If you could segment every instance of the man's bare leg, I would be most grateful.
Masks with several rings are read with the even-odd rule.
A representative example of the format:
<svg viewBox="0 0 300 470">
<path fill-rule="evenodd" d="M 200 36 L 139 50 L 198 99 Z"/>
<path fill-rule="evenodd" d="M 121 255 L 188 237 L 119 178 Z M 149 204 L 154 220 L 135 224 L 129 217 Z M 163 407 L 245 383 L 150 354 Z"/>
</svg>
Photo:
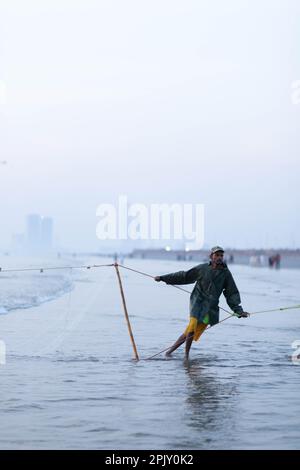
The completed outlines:
<svg viewBox="0 0 300 470">
<path fill-rule="evenodd" d="M 185 351 L 185 360 L 188 360 L 189 358 L 189 354 L 190 350 L 193 340 L 194 336 L 194 332 L 189 332 L 186 338 Z"/>
<path fill-rule="evenodd" d="M 186 338 L 185 334 L 182 334 L 171 347 L 166 353 L 165 355 L 168 357 L 180 346 L 185 342 Z"/>
</svg>

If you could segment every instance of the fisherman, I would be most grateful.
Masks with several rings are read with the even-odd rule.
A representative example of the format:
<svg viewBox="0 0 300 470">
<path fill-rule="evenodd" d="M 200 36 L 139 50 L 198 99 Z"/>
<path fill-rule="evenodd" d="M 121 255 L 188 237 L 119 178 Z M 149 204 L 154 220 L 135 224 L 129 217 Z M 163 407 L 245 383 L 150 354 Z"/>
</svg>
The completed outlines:
<svg viewBox="0 0 300 470">
<path fill-rule="evenodd" d="M 224 250 L 221 246 L 216 246 L 211 249 L 210 256 L 210 260 L 208 263 L 200 264 L 187 271 L 182 271 L 155 277 L 155 281 L 173 285 L 179 285 L 196 283 L 190 297 L 190 321 L 185 331 L 177 340 L 166 353 L 167 357 L 185 342 L 185 358 L 188 359 L 190 350 L 193 340 L 197 341 L 208 325 L 213 326 L 219 322 L 219 309 L 218 305 L 220 296 L 223 293 L 230 308 L 239 318 L 248 316 L 249 314 L 243 310 L 239 293 L 232 275 L 224 261 Z"/>
</svg>

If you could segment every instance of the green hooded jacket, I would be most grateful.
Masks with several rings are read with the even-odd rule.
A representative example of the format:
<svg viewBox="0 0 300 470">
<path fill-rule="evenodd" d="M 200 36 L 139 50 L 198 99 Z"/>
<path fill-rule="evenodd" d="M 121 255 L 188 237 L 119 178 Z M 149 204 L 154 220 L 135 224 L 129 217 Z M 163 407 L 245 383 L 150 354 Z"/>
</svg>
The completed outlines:
<svg viewBox="0 0 300 470">
<path fill-rule="evenodd" d="M 242 313 L 243 309 L 241 305 L 240 295 L 232 275 L 230 271 L 225 263 L 219 268 L 213 270 L 211 262 L 202 264 L 196 266 L 187 271 L 180 271 L 160 276 L 161 280 L 168 284 L 176 285 L 191 284 L 196 282 L 190 297 L 190 316 L 197 318 L 198 322 L 203 322 L 205 315 L 209 314 L 209 324 L 214 325 L 219 322 L 219 299 L 223 291 L 227 303 L 234 313 Z"/>
</svg>

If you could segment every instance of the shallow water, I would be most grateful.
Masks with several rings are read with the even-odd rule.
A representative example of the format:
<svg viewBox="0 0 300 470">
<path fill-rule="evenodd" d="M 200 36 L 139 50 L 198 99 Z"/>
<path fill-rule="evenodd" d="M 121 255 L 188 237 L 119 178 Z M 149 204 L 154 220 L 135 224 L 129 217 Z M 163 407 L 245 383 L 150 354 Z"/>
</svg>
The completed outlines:
<svg viewBox="0 0 300 470">
<path fill-rule="evenodd" d="M 78 280 L 72 293 L 31 309 L 14 311 L 0 318 L 0 338 L 6 342 L 7 352 L 6 365 L 0 366 L 1 393 L 0 416 L 0 447 L 5 449 L 44 448 L 75 449 L 300 449 L 300 410 L 299 387 L 300 367 L 292 362 L 292 342 L 300 339 L 300 310 L 253 315 L 248 319 L 232 318 L 204 333 L 200 341 L 193 344 L 189 364 L 183 362 L 183 349 L 178 349 L 170 360 L 161 355 L 151 360 L 134 361 L 123 312 L 114 267 L 89 271 L 84 283 Z M 181 333 L 188 321 L 188 295 L 171 287 L 131 272 L 121 270 L 128 308 L 139 353 L 143 359 L 170 345 Z M 240 289 L 244 308 L 253 311 L 299 303 L 298 290 L 300 272 L 284 270 L 276 272 L 263 269 L 233 266 L 231 270 Z M 128 260 L 128 265 L 155 275 L 189 268 L 192 263 Z M 223 300 L 221 305 L 228 309 Z"/>
<path fill-rule="evenodd" d="M 2 256 L 0 259 L 0 267 L 2 268 L 0 274 L 0 315 L 7 314 L 10 310 L 29 308 L 33 306 L 37 306 L 43 303 L 56 298 L 72 290 L 74 286 L 74 281 L 81 275 L 79 271 L 70 269 L 56 270 L 45 270 L 42 274 L 37 271 L 22 271 L 20 272 L 10 271 L 15 269 L 44 267 L 59 266 L 65 266 L 70 264 L 70 262 L 74 264 L 74 259 L 66 259 L 62 260 L 55 258 L 39 258 L 31 259 L 28 257 L 22 257 Z"/>
</svg>

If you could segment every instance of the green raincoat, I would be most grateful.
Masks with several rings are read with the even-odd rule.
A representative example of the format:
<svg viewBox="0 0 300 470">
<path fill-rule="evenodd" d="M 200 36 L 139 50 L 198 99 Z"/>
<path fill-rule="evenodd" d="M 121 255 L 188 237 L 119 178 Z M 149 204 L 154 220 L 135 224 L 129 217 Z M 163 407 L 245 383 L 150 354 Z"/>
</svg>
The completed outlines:
<svg viewBox="0 0 300 470">
<path fill-rule="evenodd" d="M 240 296 L 232 275 L 230 271 L 225 263 L 219 268 L 213 270 L 211 262 L 198 265 L 187 271 L 181 271 L 160 276 L 161 280 L 168 284 L 176 285 L 191 284 L 196 282 L 190 297 L 190 316 L 197 318 L 198 322 L 203 322 L 205 315 L 209 314 L 209 324 L 214 325 L 219 322 L 219 299 L 223 291 L 223 293 L 229 306 L 233 312 L 238 313 L 243 312 Z"/>
</svg>

